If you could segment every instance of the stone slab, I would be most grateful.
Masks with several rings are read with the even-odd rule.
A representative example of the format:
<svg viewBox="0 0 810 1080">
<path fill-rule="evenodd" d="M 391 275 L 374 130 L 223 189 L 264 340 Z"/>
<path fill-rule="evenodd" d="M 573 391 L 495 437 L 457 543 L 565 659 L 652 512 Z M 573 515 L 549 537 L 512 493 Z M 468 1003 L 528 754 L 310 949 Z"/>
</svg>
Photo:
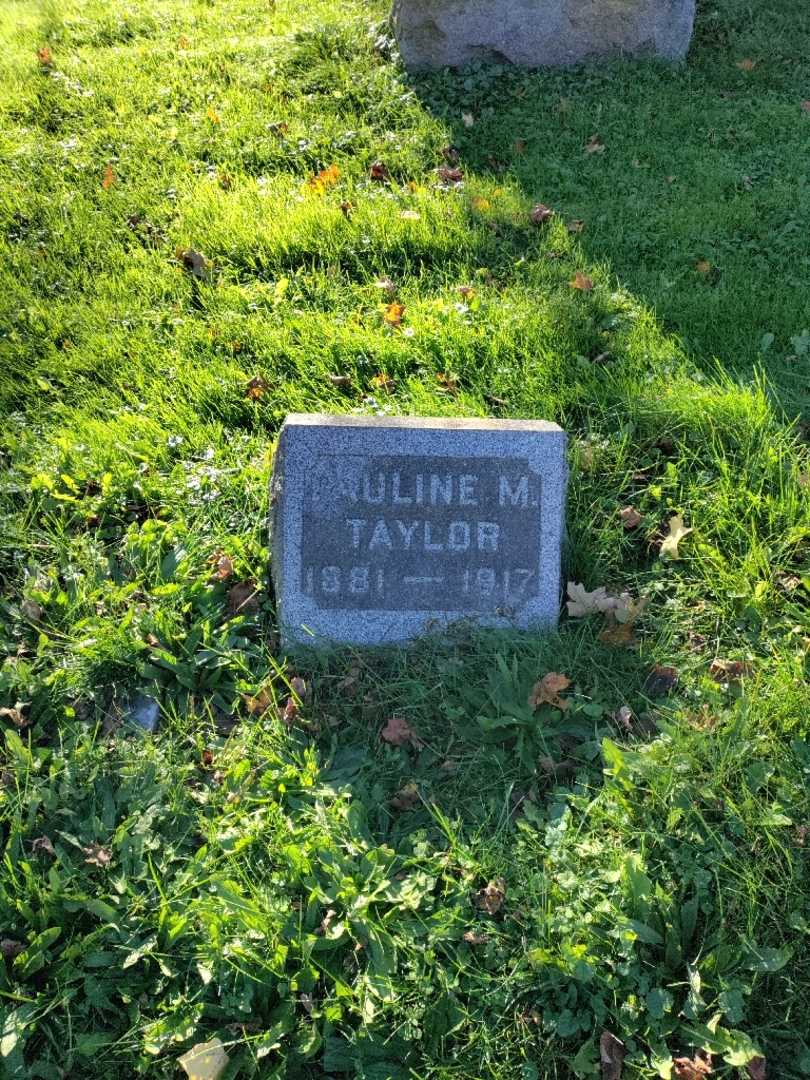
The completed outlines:
<svg viewBox="0 0 810 1080">
<path fill-rule="evenodd" d="M 555 424 L 534 420 L 442 419 L 292 414 L 283 425 L 276 454 L 272 486 L 272 570 L 283 643 L 376 645 L 403 642 L 462 620 L 489 627 L 546 629 L 556 625 L 560 603 L 561 554 L 567 474 L 565 433 Z"/>
<path fill-rule="evenodd" d="M 394 30 L 405 65 L 414 70 L 464 66 L 475 61 L 510 63 L 528 67 L 561 66 L 618 55 L 654 54 L 672 61 L 686 56 L 693 30 L 696 0 L 395 0 L 393 11 Z"/>
</svg>

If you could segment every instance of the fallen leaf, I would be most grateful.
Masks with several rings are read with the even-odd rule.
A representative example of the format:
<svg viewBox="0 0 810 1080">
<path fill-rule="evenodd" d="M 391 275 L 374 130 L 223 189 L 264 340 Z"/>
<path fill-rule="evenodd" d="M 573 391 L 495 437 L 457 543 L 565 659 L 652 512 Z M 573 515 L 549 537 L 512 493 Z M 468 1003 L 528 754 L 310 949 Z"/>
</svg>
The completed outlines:
<svg viewBox="0 0 810 1080">
<path fill-rule="evenodd" d="M 102 868 L 108 867 L 111 861 L 111 854 L 109 850 L 95 842 L 91 844 L 81 848 L 85 855 L 85 863 L 93 865 Z"/>
<path fill-rule="evenodd" d="M 695 270 L 699 273 L 705 276 L 709 274 L 712 268 L 711 263 L 707 260 L 699 260 L 695 265 Z"/>
<path fill-rule="evenodd" d="M 678 671 L 674 667 L 656 664 L 648 675 L 645 681 L 643 689 L 648 696 L 656 698 L 668 695 L 677 684 L 679 676 Z"/>
<path fill-rule="evenodd" d="M 633 601 L 628 594 L 623 594 L 618 598 L 619 604 L 614 608 L 605 613 L 606 624 L 599 636 L 600 641 L 614 647 L 632 647 L 637 643 L 634 630 L 635 624 L 646 606 L 647 598 L 641 598 L 637 601 Z"/>
<path fill-rule="evenodd" d="M 215 580 L 224 581 L 231 577 L 234 571 L 234 565 L 232 559 L 226 554 L 222 552 L 216 552 L 207 560 L 214 568 L 213 576 Z"/>
<path fill-rule="evenodd" d="M 403 717 L 394 715 L 389 718 L 381 731 L 380 736 L 384 741 L 394 746 L 418 745 L 419 741 L 417 735 Z"/>
<path fill-rule="evenodd" d="M 544 223 L 554 216 L 554 211 L 544 204 L 537 204 L 532 209 L 530 213 L 530 219 L 532 223 L 538 225 Z"/>
<path fill-rule="evenodd" d="M 801 102 L 801 107 L 803 111 L 810 113 L 810 100 L 806 100 Z"/>
<path fill-rule="evenodd" d="M 490 915 L 496 915 L 501 909 L 505 901 L 506 893 L 506 884 L 504 878 L 497 878 L 489 883 L 474 894 L 473 900 L 476 907 Z"/>
<path fill-rule="evenodd" d="M 388 276 L 384 276 L 374 281 L 374 287 L 380 290 L 393 295 L 396 291 L 396 283 Z"/>
<path fill-rule="evenodd" d="M 269 387 L 268 383 L 262 376 L 254 376 L 247 384 L 245 390 L 245 396 L 250 400 L 259 401 Z"/>
<path fill-rule="evenodd" d="M 302 701 L 307 697 L 307 685 L 305 680 L 299 676 L 293 676 L 289 682 L 290 688 L 295 695 Z"/>
<path fill-rule="evenodd" d="M 528 697 L 528 705 L 533 711 L 543 704 L 548 704 L 562 711 L 568 710 L 571 701 L 560 697 L 561 692 L 570 687 L 570 679 L 562 673 L 551 672 L 535 683 Z"/>
<path fill-rule="evenodd" d="M 0 941 L 0 955 L 7 959 L 12 959 L 19 955 L 24 951 L 26 946 L 22 943 L 10 938 L 5 938 Z"/>
<path fill-rule="evenodd" d="M 761 1056 L 757 1056 L 750 1060 L 746 1066 L 749 1077 L 753 1080 L 767 1080 L 767 1063 L 765 1058 Z"/>
<path fill-rule="evenodd" d="M 580 291 L 587 292 L 592 291 L 593 287 L 594 287 L 592 279 L 580 271 L 576 271 L 574 276 L 569 283 L 570 286 L 575 289 Z"/>
<path fill-rule="evenodd" d="M 340 205 L 340 209 L 342 213 L 347 219 L 351 217 L 354 210 L 354 206 L 351 202 L 343 200 Z"/>
<path fill-rule="evenodd" d="M 228 1056 L 220 1039 L 216 1038 L 208 1042 L 197 1044 L 184 1055 L 177 1059 L 190 1080 L 218 1080 L 226 1068 L 229 1062 Z"/>
<path fill-rule="evenodd" d="M 491 209 L 491 204 L 489 200 L 483 197 L 476 196 L 471 199 L 471 204 L 472 208 L 480 212 L 484 212 Z"/>
<path fill-rule="evenodd" d="M 413 221 L 420 220 L 421 215 L 416 211 L 411 209 L 407 209 L 400 212 L 400 218 L 404 220 L 409 220 Z"/>
<path fill-rule="evenodd" d="M 370 167 L 370 175 L 371 179 L 382 182 L 390 180 L 390 174 L 386 165 L 382 161 L 376 160 Z"/>
<path fill-rule="evenodd" d="M 253 579 L 232 585 L 227 595 L 227 602 L 229 610 L 232 615 L 252 613 L 259 610 L 258 587 Z"/>
<path fill-rule="evenodd" d="M 116 181 L 116 175 L 111 164 L 108 163 L 105 167 L 103 173 L 101 184 L 102 187 L 105 191 L 110 189 Z"/>
<path fill-rule="evenodd" d="M 320 171 L 312 177 L 306 183 L 306 187 L 317 194 L 323 194 L 328 188 L 337 183 L 340 177 L 340 171 L 337 165 L 333 164 Z"/>
<path fill-rule="evenodd" d="M 411 782 L 402 787 L 390 800 L 390 806 L 394 809 L 400 811 L 407 811 L 413 809 L 420 801 L 418 789 L 415 783 Z"/>
<path fill-rule="evenodd" d="M 10 721 L 16 728 L 25 728 L 29 722 L 24 714 L 24 710 L 28 707 L 26 703 L 18 702 L 12 707 L 0 707 L 0 718 Z"/>
<path fill-rule="evenodd" d="M 638 527 L 642 520 L 642 516 L 631 504 L 623 508 L 618 512 L 623 526 L 627 530 L 631 530 Z"/>
<path fill-rule="evenodd" d="M 221 119 L 213 107 L 209 105 L 206 111 L 206 116 L 209 121 L 213 124 L 219 124 Z"/>
<path fill-rule="evenodd" d="M 460 183 L 463 179 L 463 170 L 459 167 L 454 167 L 442 166 L 437 169 L 437 174 L 443 183 Z"/>
<path fill-rule="evenodd" d="M 202 751 L 201 760 L 202 766 L 206 768 L 212 768 L 214 761 L 214 752 L 209 748 L 207 748 Z"/>
<path fill-rule="evenodd" d="M 352 385 L 351 377 L 346 375 L 330 374 L 329 377 L 330 382 L 333 387 L 341 389 L 349 389 Z"/>
<path fill-rule="evenodd" d="M 751 674 L 751 665 L 746 662 L 737 660 L 735 661 L 716 658 L 710 663 L 709 674 L 712 679 L 720 683 L 736 682 Z"/>
<path fill-rule="evenodd" d="M 189 38 L 185 35 L 181 34 L 177 41 L 177 46 L 179 50 L 186 50 L 190 49 L 192 44 Z"/>
<path fill-rule="evenodd" d="M 745 58 L 737 62 L 736 66 L 741 70 L 748 72 L 752 71 L 756 66 L 756 61 L 750 58 Z"/>
<path fill-rule="evenodd" d="M 462 115 L 462 121 L 465 127 L 470 128 L 474 126 L 475 120 L 473 114 L 465 111 Z"/>
<path fill-rule="evenodd" d="M 458 390 L 458 381 L 454 376 L 444 373 L 437 373 L 436 379 L 440 387 L 447 392 L 453 395 L 457 394 Z"/>
<path fill-rule="evenodd" d="M 458 149 L 452 145 L 443 146 L 441 153 L 444 159 L 448 164 L 453 165 L 458 163 L 460 156 Z"/>
<path fill-rule="evenodd" d="M 585 222 L 581 219 L 574 219 L 567 224 L 567 229 L 569 233 L 574 234 L 582 233 L 585 227 Z"/>
<path fill-rule="evenodd" d="M 287 726 L 291 726 L 298 715 L 299 707 L 294 697 L 290 696 L 279 710 L 279 714 L 281 719 Z"/>
<path fill-rule="evenodd" d="M 458 288 L 458 292 L 461 297 L 465 299 L 472 299 L 475 295 L 475 287 L 468 285 L 460 285 Z"/>
<path fill-rule="evenodd" d="M 185 269 L 191 272 L 194 277 L 203 280 L 208 276 L 207 265 L 207 260 L 203 254 L 191 248 L 178 248 L 176 251 L 176 256 L 182 264 Z"/>
<path fill-rule="evenodd" d="M 674 560 L 679 559 L 679 543 L 687 535 L 693 531 L 693 529 L 684 527 L 684 520 L 682 515 L 673 515 L 668 524 L 668 534 L 661 543 L 660 552 L 661 557 L 665 557 Z"/>
<path fill-rule="evenodd" d="M 633 714 L 631 709 L 627 705 L 623 705 L 618 709 L 614 715 L 614 722 L 626 732 L 632 731 Z"/>
<path fill-rule="evenodd" d="M 267 688 L 263 688 L 254 696 L 243 694 L 242 697 L 248 711 L 251 715 L 258 716 L 263 714 L 273 703 L 273 698 Z"/>
<path fill-rule="evenodd" d="M 384 322 L 388 325 L 396 328 L 400 327 L 405 310 L 405 305 L 397 302 L 393 302 L 385 306 L 383 313 Z"/>
<path fill-rule="evenodd" d="M 469 944 L 476 946 L 485 944 L 489 941 L 489 935 L 481 931 L 468 930 L 463 936 L 463 940 Z"/>
<path fill-rule="evenodd" d="M 602 1080 L 620 1080 L 622 1073 L 624 1059 L 626 1055 L 625 1045 L 609 1031 L 605 1030 L 601 1033 L 599 1047 Z"/>
<path fill-rule="evenodd" d="M 810 826 L 803 824 L 796 827 L 795 834 L 795 840 L 797 845 L 804 848 L 809 832 L 810 834 Z"/>
<path fill-rule="evenodd" d="M 37 58 L 41 67 L 46 68 L 50 68 L 53 63 L 53 59 L 52 52 L 49 46 L 45 45 L 37 49 Z"/>
<path fill-rule="evenodd" d="M 567 607 L 569 616 L 573 618 L 584 617 L 596 613 L 604 613 L 614 610 L 620 603 L 619 598 L 609 596 L 604 587 L 599 587 L 589 593 L 582 584 L 569 581 L 567 585 Z"/>
<path fill-rule="evenodd" d="M 692 1058 L 680 1057 L 673 1060 L 674 1074 L 677 1080 L 700 1080 L 713 1072 L 711 1065 L 711 1055 L 700 1051 Z"/>
<path fill-rule="evenodd" d="M 379 391 L 390 394 L 394 392 L 395 386 L 395 381 L 389 376 L 384 373 L 379 373 L 371 379 L 371 383 L 374 388 Z"/>
<path fill-rule="evenodd" d="M 602 142 L 598 134 L 593 134 L 584 147 L 585 152 L 589 154 L 602 154 L 605 150 L 605 146 Z"/>
<path fill-rule="evenodd" d="M 48 836 L 43 835 L 32 840 L 32 852 L 35 854 L 45 854 L 56 858 L 56 854 L 52 842 Z"/>
</svg>

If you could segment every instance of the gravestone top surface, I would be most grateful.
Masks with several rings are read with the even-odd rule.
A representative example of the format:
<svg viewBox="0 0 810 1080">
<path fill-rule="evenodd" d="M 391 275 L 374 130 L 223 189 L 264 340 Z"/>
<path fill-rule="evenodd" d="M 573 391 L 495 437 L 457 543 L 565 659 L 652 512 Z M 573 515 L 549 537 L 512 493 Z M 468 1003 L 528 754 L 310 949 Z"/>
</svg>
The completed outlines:
<svg viewBox="0 0 810 1080">
<path fill-rule="evenodd" d="M 486 626 L 545 629 L 556 624 L 560 598 L 560 567 L 566 481 L 566 435 L 556 424 L 535 420 L 338 416 L 295 413 L 287 417 L 280 436 L 273 476 L 272 570 L 284 644 L 383 644 L 402 642 L 462 620 Z"/>
</svg>

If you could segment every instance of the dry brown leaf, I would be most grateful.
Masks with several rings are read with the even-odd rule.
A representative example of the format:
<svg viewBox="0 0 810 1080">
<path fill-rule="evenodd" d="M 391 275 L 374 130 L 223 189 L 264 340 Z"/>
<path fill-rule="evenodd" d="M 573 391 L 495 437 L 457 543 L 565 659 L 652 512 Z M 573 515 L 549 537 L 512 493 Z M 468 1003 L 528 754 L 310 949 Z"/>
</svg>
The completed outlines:
<svg viewBox="0 0 810 1080">
<path fill-rule="evenodd" d="M 501 909 L 505 901 L 506 893 L 506 884 L 504 878 L 497 878 L 475 893 L 473 899 L 476 907 L 490 915 L 496 915 Z"/>
<path fill-rule="evenodd" d="M 810 113 L 810 100 L 805 100 L 801 102 L 801 107 L 803 111 Z"/>
<path fill-rule="evenodd" d="M 0 719 L 4 719 L 10 721 L 15 727 L 20 728 L 26 727 L 29 721 L 24 714 L 24 710 L 28 707 L 28 703 L 18 702 L 12 707 L 4 707 L 0 708 Z"/>
<path fill-rule="evenodd" d="M 675 1059 L 673 1063 L 675 1080 L 700 1080 L 713 1072 L 711 1065 L 711 1055 L 700 1050 L 693 1058 L 680 1057 Z"/>
<path fill-rule="evenodd" d="M 388 181 L 390 178 L 390 174 L 386 165 L 381 161 L 378 160 L 373 162 L 370 168 L 370 178 L 376 181 Z"/>
<path fill-rule="evenodd" d="M 224 581 L 231 577 L 234 571 L 234 565 L 232 560 L 226 553 L 218 551 L 212 554 L 208 561 L 213 567 L 213 579 L 220 581 Z"/>
<path fill-rule="evenodd" d="M 751 665 L 744 661 L 735 661 L 716 658 L 710 663 L 709 674 L 711 678 L 720 683 L 737 682 L 751 674 Z"/>
<path fill-rule="evenodd" d="M 294 723 L 299 711 L 299 705 L 293 696 L 289 696 L 283 706 L 279 710 L 279 715 L 282 722 L 289 727 Z"/>
<path fill-rule="evenodd" d="M 302 701 L 304 701 L 307 695 L 307 685 L 305 680 L 299 676 L 294 676 L 289 681 L 290 688 L 295 695 Z"/>
<path fill-rule="evenodd" d="M 623 526 L 626 530 L 631 530 L 637 528 L 640 524 L 642 520 L 642 515 L 631 504 L 623 508 L 618 512 Z"/>
<path fill-rule="evenodd" d="M 585 152 L 589 154 L 602 154 L 605 150 L 605 146 L 602 142 L 598 134 L 593 134 L 584 147 Z"/>
<path fill-rule="evenodd" d="M 458 149 L 452 145 L 448 145 L 443 147 L 441 152 L 442 156 L 447 163 L 453 165 L 458 163 L 460 157 Z"/>
<path fill-rule="evenodd" d="M 711 263 L 707 260 L 699 260 L 695 265 L 695 270 L 699 273 L 705 276 L 709 274 L 712 268 Z"/>
<path fill-rule="evenodd" d="M 35 854 L 44 854 L 55 858 L 56 854 L 52 842 L 48 836 L 43 835 L 32 840 L 32 852 Z"/>
<path fill-rule="evenodd" d="M 762 1056 L 757 1056 L 750 1060 L 746 1067 L 749 1077 L 753 1080 L 767 1080 L 767 1064 L 766 1059 Z"/>
<path fill-rule="evenodd" d="M 617 607 L 605 613 L 606 625 L 599 635 L 599 641 L 614 647 L 632 647 L 637 643 L 634 630 L 635 624 L 646 606 L 647 598 L 642 598 L 637 601 L 633 601 L 628 594 L 622 594 Z"/>
<path fill-rule="evenodd" d="M 392 295 L 396 292 L 396 283 L 387 275 L 376 280 L 374 284 L 376 288 Z"/>
<path fill-rule="evenodd" d="M 661 557 L 665 557 L 674 560 L 679 559 L 679 543 L 686 536 L 694 530 L 684 526 L 684 516 L 675 514 L 669 521 L 668 526 L 668 534 L 661 543 L 660 552 Z"/>
<path fill-rule="evenodd" d="M 620 1080 L 622 1073 L 624 1059 L 626 1055 L 625 1045 L 609 1031 L 605 1030 L 601 1033 L 599 1047 L 602 1080 Z"/>
<path fill-rule="evenodd" d="M 486 933 L 481 931 L 469 930 L 463 934 L 463 940 L 469 944 L 476 946 L 482 945 L 487 943 L 490 937 Z"/>
<path fill-rule="evenodd" d="M 329 377 L 329 381 L 333 387 L 340 389 L 347 389 L 351 387 L 352 383 L 351 377 L 346 375 L 331 374 Z"/>
<path fill-rule="evenodd" d="M 570 234 L 578 234 L 582 233 L 585 227 L 585 221 L 581 219 L 574 219 L 567 224 L 567 229 Z"/>
<path fill-rule="evenodd" d="M 643 688 L 647 695 L 654 698 L 668 695 L 674 688 L 678 682 L 679 674 L 675 667 L 656 664 L 648 675 Z"/>
<path fill-rule="evenodd" d="M 197 1044 L 184 1055 L 177 1059 L 190 1080 L 218 1080 L 226 1068 L 229 1062 L 228 1056 L 220 1039 L 216 1038 L 208 1042 Z"/>
<path fill-rule="evenodd" d="M 394 714 L 387 721 L 380 734 L 381 739 L 391 745 L 401 747 L 410 744 L 415 746 L 419 745 L 418 737 L 405 719 Z"/>
<path fill-rule="evenodd" d="M 178 248 L 176 251 L 176 256 L 186 270 L 190 271 L 193 277 L 203 280 L 208 277 L 207 260 L 203 254 L 191 248 Z"/>
<path fill-rule="evenodd" d="M 453 376 L 446 373 L 437 373 L 436 378 L 437 382 L 442 389 L 455 396 L 458 392 L 458 380 Z"/>
<path fill-rule="evenodd" d="M 460 167 L 440 166 L 437 170 L 437 175 L 442 182 L 447 184 L 451 183 L 455 184 L 460 183 L 463 179 L 463 172 Z"/>
<path fill-rule="evenodd" d="M 267 688 L 263 688 L 254 696 L 243 694 L 242 697 L 249 714 L 258 716 L 261 715 L 273 704 L 273 700 L 272 696 Z"/>
<path fill-rule="evenodd" d="M 396 328 L 400 328 L 405 309 L 405 305 L 397 302 L 393 302 L 385 306 L 383 313 L 383 318 L 385 323 L 390 326 Z"/>
<path fill-rule="evenodd" d="M 491 209 L 491 204 L 489 200 L 480 196 L 475 196 L 470 200 L 472 208 L 480 212 L 484 212 Z"/>
<path fill-rule="evenodd" d="M 42 620 L 44 613 L 43 607 L 36 601 L 28 599 L 24 599 L 20 605 L 20 609 L 22 616 L 31 622 L 37 623 Z"/>
<path fill-rule="evenodd" d="M 46 68 L 50 68 L 53 64 L 53 58 L 51 49 L 47 44 L 37 49 L 37 58 L 41 67 Z"/>
<path fill-rule="evenodd" d="M 613 597 L 608 595 L 604 587 L 599 587 L 589 593 L 582 584 L 569 581 L 567 585 L 567 607 L 569 616 L 573 618 L 584 617 L 596 613 L 605 613 L 615 610 L 620 607 L 626 607 L 630 600 L 629 594 L 624 594 L 620 597 Z"/>
<path fill-rule="evenodd" d="M 85 863 L 102 868 L 107 868 L 111 861 L 111 852 L 94 841 L 93 843 L 81 848 L 85 855 Z"/>
<path fill-rule="evenodd" d="M 268 382 L 263 377 L 256 375 L 247 384 L 245 390 L 245 396 L 250 400 L 259 401 L 269 387 Z"/>
<path fill-rule="evenodd" d="M 551 672 L 535 683 L 529 695 L 528 704 L 533 711 L 543 704 L 548 704 L 562 711 L 568 710 L 571 702 L 559 695 L 570 686 L 570 679 L 562 673 Z"/>
<path fill-rule="evenodd" d="M 252 579 L 232 585 L 227 595 L 228 609 L 232 615 L 255 613 L 259 608 L 259 591 L 256 582 Z"/>
<path fill-rule="evenodd" d="M 554 215 L 554 210 L 543 204 L 537 204 L 532 209 L 530 213 L 530 219 L 533 224 L 537 225 L 542 224 L 551 219 Z"/>
<path fill-rule="evenodd" d="M 748 72 L 752 71 L 756 66 L 757 62 L 750 58 L 745 58 L 737 62 L 736 66 L 741 70 Z"/>
<path fill-rule="evenodd" d="M 410 782 L 400 789 L 390 800 L 390 806 L 394 809 L 400 811 L 407 811 L 412 809 L 421 801 L 416 783 Z"/>
<path fill-rule="evenodd" d="M 570 287 L 579 291 L 586 292 L 592 291 L 594 286 L 592 279 L 580 271 L 576 271 L 573 278 L 569 282 Z"/>
<path fill-rule="evenodd" d="M 116 175 L 111 164 L 108 163 L 104 169 L 101 184 L 102 188 L 106 191 L 110 189 L 116 181 Z"/>
</svg>

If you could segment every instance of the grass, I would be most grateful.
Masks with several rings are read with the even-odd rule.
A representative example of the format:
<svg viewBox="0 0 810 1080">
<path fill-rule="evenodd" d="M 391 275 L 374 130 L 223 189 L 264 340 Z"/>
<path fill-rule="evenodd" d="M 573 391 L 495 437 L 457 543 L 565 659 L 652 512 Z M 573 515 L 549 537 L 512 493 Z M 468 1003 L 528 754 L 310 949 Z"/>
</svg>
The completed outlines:
<svg viewBox="0 0 810 1080">
<path fill-rule="evenodd" d="M 3 0 L 0 129 L 0 461 L 0 694 L 2 698 L 0 1055 L 8 1077 L 173 1076 L 190 1045 L 219 1037 L 230 1056 L 226 1077 L 543 1078 L 597 1075 L 603 1030 L 625 1042 L 624 1077 L 689 1076 L 671 1061 L 708 1049 L 718 1076 L 744 1076 L 758 1054 L 778 1078 L 810 1076 L 810 797 L 808 414 L 808 289 L 810 12 L 792 0 L 754 10 L 741 0 L 702 5 L 689 64 L 674 70 L 649 62 L 541 73 L 485 69 L 408 79 L 394 56 L 382 9 L 362 3 L 74 1 L 43 7 Z M 633 649 L 603 641 L 599 618 L 563 619 L 557 636 L 429 639 L 407 652 L 282 656 L 268 587 L 267 496 L 274 437 L 287 411 L 544 416 L 572 433 L 568 578 L 648 598 Z M 571 677 L 570 709 L 525 706 L 532 683 L 552 670 Z M 676 562 L 659 558 L 660 541 L 674 512 L 692 528 Z M 162 706 L 153 734 L 131 722 L 140 693 Z M 402 747 L 379 737 L 394 714 L 417 734 Z M 714 660 L 739 661 L 742 679 L 712 677 Z M 548 225 L 532 225 L 530 208 L 540 200 L 557 211 Z M 394 298 L 405 307 L 400 328 L 386 324 L 384 306 Z M 625 531 L 617 511 L 632 503 L 642 525 Z M 463 183 L 438 176 L 457 157 Z M 590 292 L 570 288 L 577 270 L 594 282 Z"/>
</svg>

